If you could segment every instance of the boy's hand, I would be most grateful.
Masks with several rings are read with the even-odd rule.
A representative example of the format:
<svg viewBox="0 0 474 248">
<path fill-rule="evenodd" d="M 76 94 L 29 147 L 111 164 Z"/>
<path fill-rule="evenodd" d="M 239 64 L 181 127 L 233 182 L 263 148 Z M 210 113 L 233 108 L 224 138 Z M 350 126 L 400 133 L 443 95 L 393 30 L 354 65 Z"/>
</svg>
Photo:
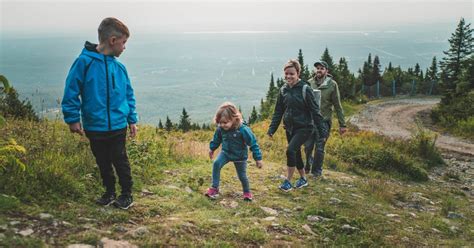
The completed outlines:
<svg viewBox="0 0 474 248">
<path fill-rule="evenodd" d="M 262 168 L 263 167 L 263 163 L 262 160 L 258 160 L 260 161 L 256 161 L 256 165 L 258 168 Z"/>
<path fill-rule="evenodd" d="M 214 152 L 215 151 L 211 150 L 209 152 L 209 157 L 212 161 L 214 153 Z"/>
<path fill-rule="evenodd" d="M 129 124 L 130 132 L 130 137 L 133 138 L 135 137 L 138 131 L 138 126 L 137 128 L 136 124 Z"/>
<path fill-rule="evenodd" d="M 80 122 L 76 122 L 78 123 L 73 123 L 69 124 L 69 128 L 72 133 L 77 133 L 82 136 L 84 135 L 84 131 L 81 126 Z"/>
</svg>

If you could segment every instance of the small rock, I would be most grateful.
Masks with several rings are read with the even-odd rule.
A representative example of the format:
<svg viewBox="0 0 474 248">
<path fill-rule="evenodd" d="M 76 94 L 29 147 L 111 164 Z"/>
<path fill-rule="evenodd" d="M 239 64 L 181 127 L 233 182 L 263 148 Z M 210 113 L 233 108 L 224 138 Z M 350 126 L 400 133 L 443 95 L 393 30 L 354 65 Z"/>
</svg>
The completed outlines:
<svg viewBox="0 0 474 248">
<path fill-rule="evenodd" d="M 411 212 L 409 212 L 409 215 L 414 218 L 417 218 L 417 215 L 415 213 Z"/>
<path fill-rule="evenodd" d="M 351 196 L 362 199 L 365 198 L 361 196 L 353 193 L 351 193 Z"/>
<path fill-rule="evenodd" d="M 30 235 L 34 233 L 34 230 L 30 228 L 28 229 L 23 230 L 17 233 L 19 233 L 19 234 L 25 237 Z"/>
<path fill-rule="evenodd" d="M 94 248 L 96 247 L 91 245 L 85 244 L 70 244 L 72 245 L 68 245 L 67 248 Z"/>
<path fill-rule="evenodd" d="M 322 240 L 325 242 L 329 242 L 331 240 L 327 237 Z"/>
<path fill-rule="evenodd" d="M 280 226 L 280 224 L 276 223 L 272 223 L 271 225 L 272 227 L 276 227 Z"/>
<path fill-rule="evenodd" d="M 397 214 L 388 214 L 385 216 L 392 218 L 396 218 L 401 217 Z"/>
<path fill-rule="evenodd" d="M 167 188 L 172 189 L 180 189 L 180 188 L 174 185 L 168 185 Z"/>
<path fill-rule="evenodd" d="M 17 225 L 21 223 L 20 221 L 12 221 L 9 223 L 12 227 L 13 226 Z"/>
<path fill-rule="evenodd" d="M 96 222 L 96 220 L 94 219 L 84 217 L 80 217 L 77 219 L 85 222 Z"/>
<path fill-rule="evenodd" d="M 408 242 L 409 240 L 409 238 L 407 237 L 403 237 L 401 240 L 404 242 Z"/>
<path fill-rule="evenodd" d="M 190 187 L 186 186 L 185 189 L 186 192 L 189 193 L 193 193 L 193 191 Z"/>
<path fill-rule="evenodd" d="M 233 209 L 238 207 L 238 203 L 235 201 L 229 201 L 225 199 L 221 201 L 220 204 L 225 207 Z"/>
<path fill-rule="evenodd" d="M 0 230 L 5 231 L 7 230 L 7 226 L 5 223 L 4 225 L 0 225 Z"/>
<path fill-rule="evenodd" d="M 454 219 L 464 219 L 464 215 L 462 214 L 457 213 L 453 212 L 448 212 L 447 218 Z"/>
<path fill-rule="evenodd" d="M 453 232 L 455 233 L 459 231 L 459 228 L 455 226 L 451 226 L 449 229 Z"/>
<path fill-rule="evenodd" d="M 143 226 L 141 227 L 140 227 L 132 231 L 132 236 L 136 238 L 139 237 L 140 237 L 148 233 L 149 231 L 147 227 Z"/>
<path fill-rule="evenodd" d="M 91 224 L 85 224 L 84 223 L 83 228 L 88 229 L 89 229 L 93 228 L 93 225 Z"/>
<path fill-rule="evenodd" d="M 138 246 L 131 244 L 127 241 L 119 240 L 118 241 L 109 239 L 104 237 L 104 238 L 101 239 L 99 243 L 99 247 L 108 247 L 113 248 L 111 247 L 118 248 L 138 248 Z"/>
<path fill-rule="evenodd" d="M 293 209 L 296 211 L 302 211 L 305 209 L 301 206 L 297 206 Z"/>
<path fill-rule="evenodd" d="M 272 216 L 276 216 L 278 215 L 278 211 L 268 207 L 260 207 L 265 213 Z"/>
<path fill-rule="evenodd" d="M 209 221 L 217 223 L 221 223 L 222 221 L 218 219 L 209 219 Z"/>
<path fill-rule="evenodd" d="M 351 225 L 345 224 L 341 227 L 343 230 L 344 230 L 352 232 L 353 231 L 359 230 L 358 229 L 358 228 L 350 226 Z"/>
<path fill-rule="evenodd" d="M 117 226 L 112 229 L 116 232 L 119 232 L 124 233 L 128 231 L 128 229 L 122 226 Z"/>
<path fill-rule="evenodd" d="M 5 234 L 1 233 L 0 234 L 0 241 L 4 239 L 5 238 Z"/>
<path fill-rule="evenodd" d="M 340 204 L 342 201 L 339 199 L 332 197 L 331 197 L 329 201 L 330 204 Z"/>
<path fill-rule="evenodd" d="M 335 189 L 328 187 L 324 189 L 329 192 L 334 192 L 335 190 Z"/>
<path fill-rule="evenodd" d="M 434 231 L 436 233 L 441 233 L 441 231 L 435 228 L 431 228 L 433 232 Z"/>
<path fill-rule="evenodd" d="M 274 216 L 270 216 L 263 219 L 265 221 L 273 221 L 277 218 Z"/>
<path fill-rule="evenodd" d="M 141 194 L 143 196 L 148 196 L 156 194 L 152 192 L 147 189 L 142 189 Z"/>
<path fill-rule="evenodd" d="M 310 227 L 306 224 L 302 226 L 303 229 L 312 235 L 316 235 L 316 233 L 314 233 Z"/>
<path fill-rule="evenodd" d="M 44 220 L 45 219 L 50 219 L 54 217 L 50 214 L 46 213 L 40 213 L 39 216 L 39 218 Z"/>
<path fill-rule="evenodd" d="M 307 220 L 310 222 L 320 222 L 323 220 L 319 217 L 321 216 L 315 216 L 309 215 L 308 217 L 307 215 Z"/>
</svg>

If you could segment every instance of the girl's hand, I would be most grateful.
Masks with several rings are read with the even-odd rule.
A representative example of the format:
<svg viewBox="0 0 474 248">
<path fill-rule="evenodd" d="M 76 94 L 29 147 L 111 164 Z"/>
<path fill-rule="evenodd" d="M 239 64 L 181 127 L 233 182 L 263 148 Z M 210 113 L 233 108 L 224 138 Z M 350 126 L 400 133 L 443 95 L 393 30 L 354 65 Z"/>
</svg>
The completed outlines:
<svg viewBox="0 0 474 248">
<path fill-rule="evenodd" d="M 256 161 L 256 165 L 258 168 L 262 168 L 263 167 L 263 163 L 262 160 L 258 160 L 260 161 Z"/>
<path fill-rule="evenodd" d="M 212 161 L 213 157 L 214 151 L 212 150 L 210 150 L 209 153 L 209 157 Z"/>
</svg>

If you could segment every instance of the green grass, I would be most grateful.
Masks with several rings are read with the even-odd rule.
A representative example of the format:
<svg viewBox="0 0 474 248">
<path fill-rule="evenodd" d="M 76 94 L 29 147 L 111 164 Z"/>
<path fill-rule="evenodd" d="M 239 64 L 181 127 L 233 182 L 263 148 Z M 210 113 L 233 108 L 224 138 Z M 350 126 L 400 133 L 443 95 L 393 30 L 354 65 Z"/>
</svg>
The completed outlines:
<svg viewBox="0 0 474 248">
<path fill-rule="evenodd" d="M 210 184 L 212 163 L 207 156 L 208 143 L 214 133 L 207 131 L 198 131 L 184 134 L 176 132 L 166 133 L 153 127 L 141 126 L 137 139 L 129 142 L 127 147 L 132 167 L 136 205 L 128 211 L 95 206 L 93 201 L 102 191 L 99 174 L 86 139 L 70 133 L 64 124 L 55 122 L 34 123 L 10 120 L 0 134 L 2 139 L 13 138 L 28 151 L 20 159 L 27 165 L 24 172 L 10 165 L 0 174 L 0 221 L 0 225 L 7 225 L 7 230 L 0 229 L 5 236 L 0 242 L 0 246 L 17 247 L 66 246 L 73 243 L 97 244 L 101 238 L 122 239 L 143 247 L 170 246 L 228 247 L 243 246 L 399 246 L 435 246 L 441 244 L 460 246 L 472 244 L 473 216 L 467 196 L 462 192 L 440 187 L 434 182 L 426 181 L 427 171 L 436 164 L 436 150 L 431 150 L 429 134 L 416 137 L 409 143 L 388 139 L 371 133 L 351 131 L 342 137 L 336 132 L 332 133 L 328 143 L 324 178 L 311 182 L 307 188 L 289 193 L 280 192 L 277 188 L 281 180 L 278 176 L 286 174 L 285 157 L 286 140 L 281 128 L 272 140 L 265 135 L 269 122 L 260 122 L 252 126 L 264 154 L 264 169 L 258 169 L 253 162 L 249 165 L 248 174 L 255 201 L 249 204 L 241 199 L 241 187 L 232 164 L 225 165 L 221 177 L 221 198 L 215 201 L 208 200 L 203 193 Z M 18 230 L 31 226 L 36 232 L 27 238 L 16 235 L 10 223 L 13 219 L 19 221 Z M 57 222 L 67 221 L 72 226 L 52 225 L 52 220 L 40 220 L 39 213 L 51 213 Z M 449 211 L 463 213 L 465 219 L 444 220 Z M 271 207 L 279 212 L 273 221 L 260 207 Z M 319 215 L 331 220 L 321 222 L 311 222 L 306 219 L 310 215 Z M 144 226 L 149 231 L 140 236 L 133 235 L 133 231 Z M 428 210 L 420 211 L 400 205 L 418 204 Z M 51 238 L 37 230 L 49 229 L 58 234 Z M 418 193 L 433 202 L 413 199 Z M 332 204 L 330 198 L 338 198 L 342 203 Z M 234 209 L 227 206 L 233 202 L 238 203 Z M 387 217 L 387 214 L 398 214 L 399 218 Z M 314 235 L 303 229 L 307 224 Z M 344 229 L 343 225 L 350 225 L 354 230 Z M 459 231 L 453 232 L 450 226 L 456 226 Z M 432 233 L 434 227 L 442 233 Z M 143 189 L 153 194 L 142 194 Z"/>
</svg>

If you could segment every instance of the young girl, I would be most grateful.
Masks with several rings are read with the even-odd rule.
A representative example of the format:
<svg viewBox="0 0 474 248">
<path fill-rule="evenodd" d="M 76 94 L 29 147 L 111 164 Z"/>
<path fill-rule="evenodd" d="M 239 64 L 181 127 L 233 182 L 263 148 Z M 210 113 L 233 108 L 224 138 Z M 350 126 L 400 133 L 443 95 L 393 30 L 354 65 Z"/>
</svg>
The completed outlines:
<svg viewBox="0 0 474 248">
<path fill-rule="evenodd" d="M 295 188 L 301 188 L 309 185 L 305 176 L 304 164 L 301 155 L 301 147 L 311 134 L 315 124 L 319 133 L 323 134 L 326 132 L 321 124 L 323 119 L 320 113 L 319 107 L 313 94 L 311 87 L 303 87 L 307 83 L 299 79 L 301 67 L 297 60 L 291 60 L 284 65 L 285 80 L 288 82 L 280 89 L 271 123 L 267 133 L 271 138 L 276 131 L 283 117 L 288 145 L 286 153 L 287 157 L 287 177 L 279 187 L 282 190 L 286 192 L 292 190 L 293 186 L 291 180 L 296 167 L 301 177 L 295 183 Z"/>
<path fill-rule="evenodd" d="M 215 122 L 218 126 L 210 145 L 209 155 L 212 160 L 214 152 L 222 142 L 222 150 L 217 157 L 213 164 L 212 177 L 212 186 L 206 191 L 205 195 L 212 199 L 217 198 L 219 193 L 220 172 L 224 165 L 229 162 L 234 162 L 235 167 L 243 188 L 243 198 L 247 201 L 252 201 L 253 197 L 250 191 L 249 184 L 246 172 L 248 153 L 248 145 L 252 152 L 258 168 L 262 168 L 262 155 L 255 136 L 247 125 L 243 124 L 242 116 L 234 104 L 225 101 L 219 108 L 215 116 Z"/>
</svg>

